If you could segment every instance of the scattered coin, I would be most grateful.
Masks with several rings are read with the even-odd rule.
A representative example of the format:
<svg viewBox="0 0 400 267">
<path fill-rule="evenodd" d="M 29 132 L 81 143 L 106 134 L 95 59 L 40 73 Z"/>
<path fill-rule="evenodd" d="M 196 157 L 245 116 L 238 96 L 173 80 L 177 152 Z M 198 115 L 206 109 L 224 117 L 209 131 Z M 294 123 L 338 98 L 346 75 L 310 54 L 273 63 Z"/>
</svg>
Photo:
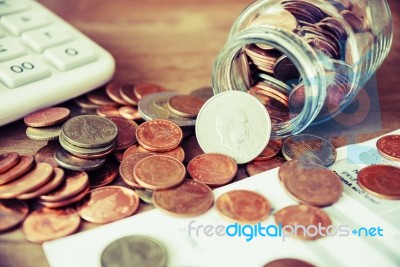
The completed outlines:
<svg viewBox="0 0 400 267">
<path fill-rule="evenodd" d="M 22 230 L 24 235 L 26 239 L 33 242 L 40 243 L 69 235 L 75 232 L 78 228 L 80 224 L 80 217 L 74 209 L 59 209 L 57 210 L 44 208 L 39 210 L 33 211 L 25 220 L 22 226 Z"/>
<path fill-rule="evenodd" d="M 119 112 L 119 108 L 115 106 L 101 106 L 96 109 L 96 114 L 102 117 L 119 117 L 121 116 Z"/>
<path fill-rule="evenodd" d="M 56 141 L 50 141 L 44 146 L 37 151 L 35 155 L 35 159 L 36 163 L 38 163 L 42 162 L 47 163 L 53 166 L 53 167 L 57 167 L 58 165 L 54 158 L 54 156 L 55 152 L 61 148 L 59 141 L 58 140 Z"/>
<path fill-rule="evenodd" d="M 193 90 L 194 91 L 190 92 L 190 95 L 195 96 L 201 98 L 205 101 L 206 101 L 211 98 L 214 94 L 213 89 L 211 87 L 205 86 L 207 87 L 203 87 Z"/>
<path fill-rule="evenodd" d="M 238 222 L 252 224 L 260 222 L 266 219 L 271 211 L 271 207 L 267 199 L 261 195 L 255 192 L 247 190 L 234 190 L 225 193 L 219 197 L 216 201 L 216 205 L 217 209 L 222 215 L 230 220 L 236 221 Z"/>
<path fill-rule="evenodd" d="M 182 131 L 180 127 L 174 123 L 166 120 L 159 120 L 148 121 L 142 124 L 137 128 L 136 135 L 137 140 L 140 145 L 146 149 L 152 151 L 163 152 L 175 149 L 179 145 L 182 140 L 183 135 Z"/>
<path fill-rule="evenodd" d="M 253 161 L 247 164 L 246 168 L 247 172 L 250 176 L 253 176 L 266 171 L 279 167 L 284 163 L 286 162 L 286 160 L 282 158 L 278 157 L 267 160 L 261 161 Z"/>
<path fill-rule="evenodd" d="M 199 113 L 196 124 L 196 134 L 200 146 L 204 152 L 209 153 L 215 152 L 227 155 L 231 157 L 239 164 L 246 163 L 252 160 L 259 155 L 268 143 L 271 131 L 271 122 L 267 111 L 263 105 L 253 96 L 244 92 L 238 91 L 225 91 L 214 96 L 205 103 Z"/>
<path fill-rule="evenodd" d="M 277 259 L 269 262 L 264 265 L 263 267 L 317 267 L 305 261 L 299 259 L 289 258 L 280 258 L 282 259 Z"/>
<path fill-rule="evenodd" d="M 20 177 L 26 173 L 33 167 L 34 163 L 33 157 L 31 156 L 26 156 L 22 155 L 17 157 L 19 157 L 19 162 L 10 169 L 7 171 L 0 174 L 0 185 L 3 185 L 12 181 Z"/>
<path fill-rule="evenodd" d="M 270 140 L 265 148 L 261 153 L 261 154 L 257 156 L 254 160 L 255 161 L 263 161 L 271 159 L 275 157 L 280 151 L 282 147 L 282 140 Z"/>
<path fill-rule="evenodd" d="M 359 186 L 369 193 L 378 197 L 386 199 L 392 199 L 396 200 L 400 199 L 400 168 L 392 166 L 382 165 L 374 165 L 363 168 L 358 174 L 357 177 L 357 182 Z"/>
<path fill-rule="evenodd" d="M 109 244 L 104 250 L 101 255 L 101 267 L 117 266 L 158 267 L 164 267 L 168 266 L 167 252 L 164 246 L 157 240 L 147 236 L 135 235 L 131 236 L 127 236 L 116 240 Z"/>
<path fill-rule="evenodd" d="M 290 137 L 283 142 L 282 152 L 284 156 L 287 160 L 298 160 L 304 162 L 319 164 L 327 167 L 331 165 L 335 162 L 336 158 L 336 150 L 334 146 L 330 143 L 324 139 L 317 136 L 305 134 L 301 134 Z"/>
<path fill-rule="evenodd" d="M 79 97 L 74 99 L 74 103 L 78 106 L 83 109 L 94 110 L 92 109 L 96 109 L 101 106 L 99 105 L 94 104 L 88 100 L 86 96 L 81 96 Z"/>
<path fill-rule="evenodd" d="M 286 191 L 298 202 L 310 205 L 321 207 L 330 205 L 338 201 L 343 191 L 343 186 L 338 176 L 332 171 L 322 166 L 314 164 L 301 162 L 296 160 L 286 161 L 279 169 L 278 175 L 282 182 Z"/>
<path fill-rule="evenodd" d="M 94 104 L 102 106 L 118 106 L 119 104 L 115 102 L 110 98 L 109 97 L 103 89 L 99 89 L 86 94 L 88 100 Z"/>
<path fill-rule="evenodd" d="M 134 144 L 134 145 L 125 150 L 123 157 L 124 158 L 125 158 L 138 153 L 148 153 L 161 155 L 170 156 L 182 162 L 184 162 L 183 161 L 185 157 L 185 152 L 182 147 L 178 147 L 172 150 L 164 152 L 157 152 L 148 150 L 142 147 L 138 144 Z"/>
<path fill-rule="evenodd" d="M 183 182 L 186 174 L 186 170 L 184 165 L 179 161 L 173 158 L 168 156 L 158 155 L 153 155 L 155 156 L 146 157 L 137 162 L 134 168 L 133 173 L 135 181 L 144 188 L 153 190 L 166 189 L 176 186 Z"/>
<path fill-rule="evenodd" d="M 134 168 L 138 162 L 142 159 L 155 155 L 156 154 L 148 153 L 138 153 L 131 155 L 128 157 L 124 157 L 119 167 L 119 171 L 120 175 L 124 181 L 126 183 L 131 186 L 135 188 L 142 188 L 142 186 L 137 183 L 135 179 L 133 174 Z"/>
<path fill-rule="evenodd" d="M 20 158 L 19 159 L 19 154 L 15 152 L 11 152 L 13 153 L 0 154 L 0 174 L 5 172 L 12 168 L 13 167 L 19 162 Z"/>
<path fill-rule="evenodd" d="M 197 216 L 204 213 L 210 209 L 213 204 L 214 200 L 212 191 L 209 187 L 201 183 L 197 182 L 193 180 L 185 180 L 182 184 L 174 188 L 169 189 L 165 190 L 153 191 L 153 201 L 154 205 L 164 211 L 176 216 L 187 217 Z"/>
<path fill-rule="evenodd" d="M 136 138 L 136 129 L 138 128 L 138 124 L 130 120 L 124 118 L 116 117 L 109 117 L 108 119 L 110 120 L 117 126 L 118 130 L 117 141 L 115 149 L 118 150 L 123 150 L 133 145 L 137 141 Z"/>
<path fill-rule="evenodd" d="M 70 110 L 66 108 L 60 107 L 49 107 L 51 108 L 46 108 L 30 114 L 28 115 L 24 118 L 24 122 L 27 126 L 34 127 L 43 127 L 50 126 L 63 122 L 69 118 L 70 114 Z"/>
<path fill-rule="evenodd" d="M 104 165 L 104 164 L 106 160 L 105 158 L 93 159 L 85 159 L 77 157 L 69 153 L 63 149 L 58 149 L 54 155 L 56 163 L 60 166 L 67 169 L 72 170 L 81 171 L 79 170 L 87 171 L 94 170 L 99 168 Z"/>
<path fill-rule="evenodd" d="M 53 140 L 57 139 L 60 134 L 62 130 L 62 126 L 60 125 L 56 125 L 54 126 L 50 126 L 39 128 L 27 127 L 26 132 L 27 137 L 34 140 Z"/>
<path fill-rule="evenodd" d="M 140 199 L 144 202 L 149 204 L 153 204 L 153 192 L 155 191 L 143 188 L 135 188 L 135 191 L 138 195 Z"/>
<path fill-rule="evenodd" d="M 233 159 L 228 156 L 222 154 L 212 153 L 208 153 L 197 156 L 188 163 L 187 169 L 190 176 L 196 181 L 201 182 L 210 186 L 218 186 L 226 184 L 233 180 L 237 172 L 238 167 L 236 163 Z"/>
<path fill-rule="evenodd" d="M 306 240 L 315 240 L 327 235 L 329 235 L 329 231 L 327 229 L 332 223 L 328 215 L 321 209 L 316 207 L 304 205 L 293 205 L 284 208 L 275 213 L 275 220 L 277 224 L 281 224 L 283 227 L 287 225 L 293 226 L 298 225 L 304 226 L 306 229 L 310 226 L 321 227 L 319 231 L 309 231 L 306 233 L 303 228 L 299 227 L 296 232 L 295 236 L 301 239 Z"/>
<path fill-rule="evenodd" d="M 67 207 L 68 206 L 72 204 L 74 204 L 80 201 L 88 194 L 90 190 L 90 186 L 88 184 L 82 191 L 75 195 L 66 199 L 65 199 L 58 201 L 50 201 L 38 200 L 38 203 L 45 207 L 54 209 Z"/>
<path fill-rule="evenodd" d="M 27 207 L 26 203 L 20 200 L 13 199 L 5 200 L 0 199 L 0 233 L 4 231 L 8 230 L 16 226 L 22 222 L 28 214 L 29 212 L 28 205 Z"/>
<path fill-rule="evenodd" d="M 134 86 L 134 93 L 137 98 L 140 99 L 146 95 L 147 95 L 160 92 L 165 92 L 166 90 L 166 89 L 158 85 L 150 83 L 139 83 Z"/>
<path fill-rule="evenodd" d="M 96 223 L 107 223 L 121 219 L 132 215 L 138 209 L 139 203 L 139 199 L 136 193 L 132 190 L 124 187 L 116 186 L 107 186 L 94 189 L 80 202 L 77 208 L 80 216 L 85 220 Z"/>
<path fill-rule="evenodd" d="M 192 118 L 197 116 L 202 106 L 204 105 L 205 101 L 202 99 L 198 97 L 187 95 L 178 95 L 170 98 L 168 102 L 168 106 L 171 111 L 176 114 L 180 116 Z"/>
<path fill-rule="evenodd" d="M 197 137 L 195 136 L 190 136 L 188 137 L 182 141 L 181 145 L 184 151 L 185 156 L 184 161 L 186 163 L 190 162 L 191 160 L 200 155 L 204 153 L 199 144 L 198 145 Z"/>
<path fill-rule="evenodd" d="M 130 106 L 123 106 L 119 108 L 119 114 L 126 119 L 133 120 L 138 120 L 142 119 L 142 118 L 137 108 Z"/>
<path fill-rule="evenodd" d="M 124 84 L 120 89 L 120 93 L 122 98 L 129 104 L 137 106 L 139 102 L 139 100 L 134 93 L 134 85 L 130 84 Z"/>
<path fill-rule="evenodd" d="M 116 82 L 111 82 L 109 83 L 108 83 L 105 89 L 105 91 L 109 98 L 113 100 L 115 102 L 122 105 L 128 105 L 129 103 L 125 101 L 122 97 L 120 92 L 121 84 Z"/>
<path fill-rule="evenodd" d="M 113 182 L 117 176 L 118 174 L 118 167 L 114 164 L 108 161 L 106 161 L 105 165 L 98 169 L 93 171 L 87 172 L 89 176 L 90 187 L 93 188 L 101 187 L 109 184 Z"/>
<path fill-rule="evenodd" d="M 388 135 L 381 138 L 377 141 L 377 147 L 380 154 L 389 159 L 399 161 L 400 159 L 400 135 Z"/>
</svg>

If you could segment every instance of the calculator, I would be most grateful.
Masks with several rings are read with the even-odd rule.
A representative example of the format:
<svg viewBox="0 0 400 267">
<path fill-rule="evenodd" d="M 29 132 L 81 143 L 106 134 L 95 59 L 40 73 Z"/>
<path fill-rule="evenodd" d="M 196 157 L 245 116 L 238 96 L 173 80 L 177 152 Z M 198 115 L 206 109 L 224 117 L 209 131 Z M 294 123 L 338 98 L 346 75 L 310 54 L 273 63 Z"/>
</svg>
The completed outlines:
<svg viewBox="0 0 400 267">
<path fill-rule="evenodd" d="M 40 4 L 32 0 L 0 0 L 0 126 L 19 119 L 32 112 L 45 107 L 51 106 L 78 96 L 102 85 L 111 79 L 115 70 L 115 62 L 112 56 L 104 49 L 73 27 Z"/>
</svg>

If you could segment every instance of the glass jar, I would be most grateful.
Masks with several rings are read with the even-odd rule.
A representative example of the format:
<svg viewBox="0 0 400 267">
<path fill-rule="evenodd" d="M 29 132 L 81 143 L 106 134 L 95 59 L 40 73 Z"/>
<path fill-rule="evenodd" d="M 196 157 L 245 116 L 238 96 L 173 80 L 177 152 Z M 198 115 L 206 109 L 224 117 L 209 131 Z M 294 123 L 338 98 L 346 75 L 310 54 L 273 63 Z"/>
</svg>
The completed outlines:
<svg viewBox="0 0 400 267">
<path fill-rule="evenodd" d="M 393 37 L 391 12 L 386 0 L 259 0 L 248 6 L 237 19 L 231 29 L 228 40 L 216 59 L 213 70 L 212 85 L 215 94 L 227 90 L 238 90 L 247 91 L 257 97 L 268 109 L 273 124 L 271 138 L 283 138 L 300 132 L 312 123 L 322 122 L 335 116 L 349 104 L 381 64 L 389 52 Z"/>
</svg>

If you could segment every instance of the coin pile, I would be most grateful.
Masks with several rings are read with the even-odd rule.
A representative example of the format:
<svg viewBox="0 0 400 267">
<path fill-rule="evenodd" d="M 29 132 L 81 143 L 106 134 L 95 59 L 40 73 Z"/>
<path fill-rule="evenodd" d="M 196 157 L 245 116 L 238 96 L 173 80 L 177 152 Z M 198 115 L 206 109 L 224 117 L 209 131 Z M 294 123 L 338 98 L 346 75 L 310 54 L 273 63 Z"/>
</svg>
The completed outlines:
<svg viewBox="0 0 400 267">
<path fill-rule="evenodd" d="M 66 108 L 62 107 L 50 107 L 32 113 L 28 115 L 24 118 L 24 122 L 27 127 L 26 132 L 27 137 L 36 140 L 52 140 L 57 139 L 61 132 L 62 123 L 67 120 L 70 116 L 70 110 Z"/>
<path fill-rule="evenodd" d="M 113 152 L 116 146 L 117 142 L 118 129 L 114 122 L 106 118 L 95 115 L 80 115 L 82 116 L 73 117 L 63 124 L 61 133 L 59 137 L 59 141 L 63 149 L 59 149 L 54 155 L 57 163 L 64 168 L 72 170 L 84 170 L 88 171 L 97 169 L 104 165 L 106 156 Z"/>
</svg>

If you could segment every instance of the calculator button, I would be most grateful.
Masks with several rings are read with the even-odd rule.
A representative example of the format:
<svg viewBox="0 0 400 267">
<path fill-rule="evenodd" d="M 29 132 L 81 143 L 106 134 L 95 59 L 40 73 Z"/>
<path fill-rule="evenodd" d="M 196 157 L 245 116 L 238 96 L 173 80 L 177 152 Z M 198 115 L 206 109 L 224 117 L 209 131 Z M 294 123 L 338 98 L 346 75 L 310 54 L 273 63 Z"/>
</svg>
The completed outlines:
<svg viewBox="0 0 400 267">
<path fill-rule="evenodd" d="M 28 8 L 28 5 L 25 3 L 15 0 L 3 0 L 1 1 L 0 2 L 0 16 L 13 13 L 24 10 Z"/>
<path fill-rule="evenodd" d="M 13 38 L 2 38 L 4 39 L 0 39 L 0 62 L 2 62 L 22 56 L 26 54 L 26 51 L 24 47 L 19 43 L 19 39 Z"/>
<path fill-rule="evenodd" d="M 23 33 L 21 39 L 30 47 L 37 52 L 42 52 L 47 48 L 62 44 L 72 40 L 72 35 L 67 32 L 56 26 L 52 25 L 31 31 Z"/>
<path fill-rule="evenodd" d="M 51 22 L 44 15 L 33 11 L 25 11 L 19 13 L 5 16 L 1 18 L 1 22 L 4 27 L 12 33 L 19 36 L 22 32 L 34 29 L 45 25 Z"/>
<path fill-rule="evenodd" d="M 10 88 L 14 88 L 48 77 L 51 75 L 50 69 L 48 67 L 41 59 L 35 56 L 30 55 L 0 64 L 0 80 L 6 85 Z"/>
<path fill-rule="evenodd" d="M 45 58 L 58 69 L 63 71 L 71 69 L 91 62 L 97 60 L 97 54 L 92 47 L 87 46 L 83 43 L 78 41 L 74 41 L 57 47 L 51 48 L 46 50 L 44 54 Z"/>
</svg>

